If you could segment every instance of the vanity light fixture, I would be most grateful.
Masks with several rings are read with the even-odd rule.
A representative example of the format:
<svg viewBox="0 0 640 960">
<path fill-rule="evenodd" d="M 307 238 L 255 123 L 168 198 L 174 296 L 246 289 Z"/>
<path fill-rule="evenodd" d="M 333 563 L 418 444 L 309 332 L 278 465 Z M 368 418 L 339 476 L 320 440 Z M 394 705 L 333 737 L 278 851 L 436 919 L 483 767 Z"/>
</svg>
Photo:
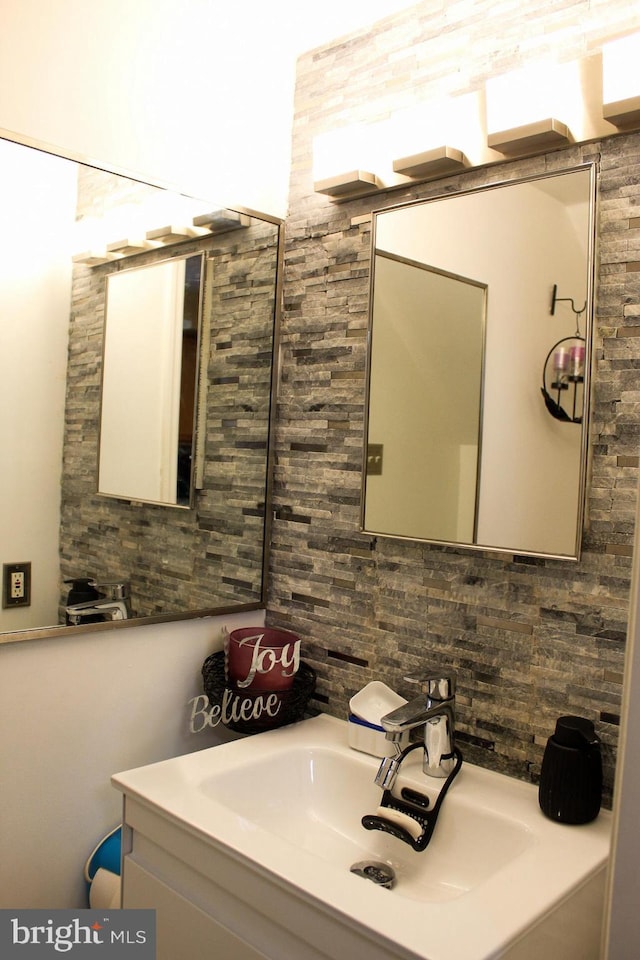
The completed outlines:
<svg viewBox="0 0 640 960">
<path fill-rule="evenodd" d="M 381 122 L 367 123 L 356 123 L 323 132 L 314 137 L 312 147 L 312 175 L 314 192 L 338 201 L 374 194 L 385 187 L 383 180 L 389 165 L 382 145 L 391 142 L 387 120 Z"/>
<path fill-rule="evenodd" d="M 640 76 L 637 65 L 640 59 L 640 32 L 617 39 L 604 45 L 602 51 L 603 117 L 620 129 L 630 129 L 640 126 Z"/>
<path fill-rule="evenodd" d="M 487 79 L 481 88 L 468 93 L 415 104 L 391 113 L 386 119 L 369 124 L 363 122 L 323 132 L 313 139 L 313 191 L 341 201 L 405 187 L 408 181 L 423 182 L 457 174 L 465 170 L 502 162 L 504 158 L 526 157 L 611 135 L 610 123 L 622 131 L 640 129 L 640 41 L 640 31 L 603 44 L 602 53 L 558 63 L 549 58 L 518 68 L 509 73 Z"/>
<path fill-rule="evenodd" d="M 507 156 L 511 156 L 550 149 L 567 145 L 571 142 L 571 136 L 568 127 L 560 121 L 552 117 L 520 126 L 488 134 L 487 143 L 490 148 L 495 149 Z"/>
<path fill-rule="evenodd" d="M 122 258 L 122 254 L 118 253 L 109 253 L 105 250 L 101 251 L 92 250 L 88 250 L 72 255 L 72 263 L 77 264 L 83 264 L 92 267 L 104 264 Z"/>
<path fill-rule="evenodd" d="M 411 178 L 424 180 L 444 176 L 458 172 L 470 166 L 469 162 L 461 150 L 444 145 L 439 147 L 401 158 L 393 161 L 393 171 Z"/>
<path fill-rule="evenodd" d="M 576 319 L 576 332 L 571 336 L 563 337 L 552 346 L 548 353 L 543 366 L 542 393 L 547 411 L 556 419 L 563 422 L 582 423 L 582 402 L 585 367 L 585 339 L 580 332 L 579 322 L 581 314 L 586 310 L 586 302 L 582 309 L 576 309 L 573 299 L 557 297 L 557 284 L 553 288 L 550 314 L 555 315 L 556 304 L 561 301 L 570 303 Z M 548 388 L 548 377 L 552 377 L 549 387 L 555 394 L 555 400 Z M 569 413 L 563 404 L 565 398 L 569 401 Z"/>
<path fill-rule="evenodd" d="M 71 262 L 92 267 L 98 266 L 115 260 L 171 245 L 187 240 L 224 232 L 248 226 L 252 217 L 229 210 L 218 210 L 211 213 L 195 216 L 192 224 L 169 224 L 146 231 L 142 237 L 128 237 L 108 243 L 104 249 L 91 249 L 74 254 Z"/>
<path fill-rule="evenodd" d="M 72 256 L 72 263 L 93 267 L 159 248 L 189 239 L 206 235 L 210 232 L 205 229 L 200 230 L 193 227 L 184 227 L 168 226 L 147 231 L 143 238 L 125 238 L 108 243 L 105 248 L 80 251 Z"/>
<path fill-rule="evenodd" d="M 91 267 L 97 266 L 120 259 L 122 255 L 118 252 L 108 252 L 106 247 L 107 239 L 105 232 L 103 219 L 92 215 L 85 215 L 75 221 L 72 248 L 76 252 L 72 254 L 72 263 L 85 265 Z"/>
<path fill-rule="evenodd" d="M 247 215 L 228 209 L 218 209 L 205 214 L 198 215 L 193 218 L 193 226 L 197 228 L 201 227 L 206 229 L 209 233 L 218 234 L 249 226 L 251 218 Z"/>
<path fill-rule="evenodd" d="M 146 232 L 146 240 L 158 242 L 166 245 L 180 242 L 188 239 L 197 238 L 208 234 L 210 231 L 203 227 L 171 224 L 153 229 Z"/>
<path fill-rule="evenodd" d="M 207 209 L 204 202 L 163 191 L 142 204 L 122 204 L 102 217 L 85 216 L 77 222 L 76 252 L 72 257 L 72 263 L 94 267 L 127 257 L 160 249 L 180 243 L 250 226 L 253 220 L 250 215 L 226 208 Z M 152 229 L 148 228 L 150 224 L 157 224 Z"/>
<path fill-rule="evenodd" d="M 133 255 L 157 248 L 163 244 L 146 239 L 146 237 L 140 237 L 130 238 L 128 237 L 113 241 L 107 244 L 107 253 L 116 253 L 125 256 Z"/>
<path fill-rule="evenodd" d="M 382 189 L 382 183 L 374 173 L 367 171 L 356 169 L 322 179 L 314 182 L 314 191 L 334 198 L 343 199 L 351 198 L 370 193 L 376 190 Z"/>
<path fill-rule="evenodd" d="M 579 72 L 573 63 L 559 65 L 544 63 L 539 63 L 487 80 L 486 87 L 487 129 L 487 146 L 506 156 L 518 156 L 561 147 L 573 142 L 568 124 L 559 117 L 573 116 L 572 105 L 576 97 L 579 83 Z"/>
</svg>

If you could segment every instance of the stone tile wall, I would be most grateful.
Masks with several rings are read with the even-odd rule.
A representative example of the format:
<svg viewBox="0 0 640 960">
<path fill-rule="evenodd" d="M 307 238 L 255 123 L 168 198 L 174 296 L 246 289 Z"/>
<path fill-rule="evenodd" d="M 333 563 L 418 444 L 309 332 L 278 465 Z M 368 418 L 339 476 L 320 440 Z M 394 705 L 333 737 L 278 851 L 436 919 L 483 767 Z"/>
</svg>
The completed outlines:
<svg viewBox="0 0 640 960">
<path fill-rule="evenodd" d="M 106 276 L 123 266 L 140 265 L 166 258 L 169 247 L 95 268 L 80 265 L 74 269 L 70 331 L 61 515 L 61 579 L 79 576 L 131 581 L 133 611 L 139 616 L 163 615 L 244 603 L 260 603 L 262 587 L 264 512 L 278 235 L 278 226 L 253 218 L 247 228 L 170 247 L 174 256 L 204 251 L 211 259 L 211 298 L 208 319 L 210 329 L 204 483 L 192 510 L 131 502 L 96 496 L 101 372 Z M 141 202 L 153 188 L 98 170 L 80 168 L 78 216 L 101 215 L 120 202 Z M 69 588 L 60 585 L 63 600 Z"/>
<path fill-rule="evenodd" d="M 538 777 L 545 742 L 560 714 L 573 712 L 593 719 L 604 746 L 607 797 L 611 794 L 619 719 L 637 485 L 640 408 L 640 134 L 629 134 L 531 159 L 511 162 L 441 181 L 338 204 L 312 192 L 311 138 L 336 126 L 383 119 L 390 112 L 423 99 L 475 90 L 485 79 L 553 51 L 567 60 L 593 52 L 615 33 L 638 29 L 637 16 L 623 0 L 599 3 L 530 0 L 519 3 L 422 3 L 380 23 L 372 33 L 356 34 L 303 56 L 299 61 L 285 270 L 281 384 L 276 431 L 275 518 L 272 534 L 268 621 L 294 630 L 302 637 L 304 656 L 320 674 L 316 707 L 344 717 L 350 696 L 372 679 L 380 679 L 409 696 L 404 674 L 424 671 L 433 663 L 451 665 L 458 673 L 458 728 L 461 747 L 468 758 L 526 779 Z M 579 563 L 486 554 L 359 534 L 371 211 L 401 201 L 570 166 L 593 157 L 601 158 L 600 221 L 590 477 L 582 559 Z"/>
</svg>

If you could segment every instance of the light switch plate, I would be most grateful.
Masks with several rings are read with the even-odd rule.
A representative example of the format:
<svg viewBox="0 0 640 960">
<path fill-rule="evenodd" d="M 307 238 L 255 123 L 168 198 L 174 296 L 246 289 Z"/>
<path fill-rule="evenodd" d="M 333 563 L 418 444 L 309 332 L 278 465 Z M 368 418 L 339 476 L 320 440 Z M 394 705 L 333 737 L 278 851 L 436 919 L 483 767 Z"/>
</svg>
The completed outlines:
<svg viewBox="0 0 640 960">
<path fill-rule="evenodd" d="M 367 476 L 382 475 L 383 459 L 383 444 L 375 444 L 369 443 L 367 449 Z"/>
</svg>

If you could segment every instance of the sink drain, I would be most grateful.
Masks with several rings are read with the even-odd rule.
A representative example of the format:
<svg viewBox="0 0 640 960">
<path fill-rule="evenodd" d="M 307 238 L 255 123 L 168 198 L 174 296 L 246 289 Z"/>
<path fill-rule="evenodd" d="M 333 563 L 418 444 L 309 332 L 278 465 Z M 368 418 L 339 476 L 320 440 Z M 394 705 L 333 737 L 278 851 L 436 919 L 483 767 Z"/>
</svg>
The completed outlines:
<svg viewBox="0 0 640 960">
<path fill-rule="evenodd" d="M 373 861 L 360 861 L 351 866 L 350 871 L 371 881 L 377 885 L 390 889 L 394 886 L 396 879 L 394 870 L 387 864 L 383 862 Z"/>
</svg>

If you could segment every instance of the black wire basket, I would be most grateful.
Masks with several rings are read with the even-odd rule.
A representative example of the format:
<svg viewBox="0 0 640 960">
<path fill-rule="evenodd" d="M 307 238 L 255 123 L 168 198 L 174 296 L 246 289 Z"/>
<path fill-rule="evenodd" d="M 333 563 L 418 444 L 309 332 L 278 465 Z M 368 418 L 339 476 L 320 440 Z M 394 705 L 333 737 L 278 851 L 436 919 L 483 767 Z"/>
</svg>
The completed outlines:
<svg viewBox="0 0 640 960">
<path fill-rule="evenodd" d="M 224 652 L 218 652 L 207 657 L 202 666 L 203 688 L 210 704 L 222 706 L 221 722 L 230 729 L 239 733 L 256 733 L 290 724 L 303 718 L 309 701 L 315 690 L 317 672 L 301 660 L 290 690 L 264 691 L 251 691 L 242 688 L 226 677 Z"/>
</svg>

